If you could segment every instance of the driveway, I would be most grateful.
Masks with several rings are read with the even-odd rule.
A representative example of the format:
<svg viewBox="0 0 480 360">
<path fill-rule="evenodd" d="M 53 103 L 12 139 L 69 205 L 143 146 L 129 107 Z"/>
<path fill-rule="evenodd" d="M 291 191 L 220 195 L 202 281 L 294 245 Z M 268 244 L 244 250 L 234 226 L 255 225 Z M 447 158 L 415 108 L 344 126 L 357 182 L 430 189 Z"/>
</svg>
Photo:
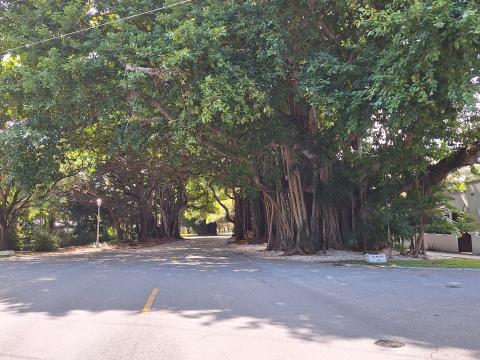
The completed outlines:
<svg viewBox="0 0 480 360">
<path fill-rule="evenodd" d="M 234 252 L 222 237 L 192 239 L 146 249 L 80 254 L 65 254 L 0 260 L 0 359 L 236 359 L 469 359 L 480 359 L 480 271 L 452 269 L 400 269 L 301 263 L 291 261 L 251 258 Z M 380 338 L 406 343 L 404 347 L 394 349 L 381 347 L 373 343 Z"/>
</svg>

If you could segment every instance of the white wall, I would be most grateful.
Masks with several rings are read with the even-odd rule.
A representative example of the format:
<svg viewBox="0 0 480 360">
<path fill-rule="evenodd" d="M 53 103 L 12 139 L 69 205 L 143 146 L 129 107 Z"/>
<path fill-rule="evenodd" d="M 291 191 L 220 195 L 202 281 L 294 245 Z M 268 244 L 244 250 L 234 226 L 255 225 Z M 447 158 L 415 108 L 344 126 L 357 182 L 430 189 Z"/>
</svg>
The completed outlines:
<svg viewBox="0 0 480 360">
<path fill-rule="evenodd" d="M 480 221 L 480 181 L 476 181 L 466 182 L 466 191 L 457 191 L 447 194 L 452 198 L 449 202 L 453 205 L 462 210 L 466 210 L 473 214 L 478 221 Z"/>
<path fill-rule="evenodd" d="M 475 234 L 477 233 L 472 233 L 472 253 L 475 255 L 480 255 L 480 235 Z"/>
<path fill-rule="evenodd" d="M 431 250 L 448 252 L 457 253 L 459 252 L 458 244 L 458 240 L 455 235 L 445 234 L 435 234 L 425 233 L 424 236 L 427 250 Z M 479 250 L 480 252 L 480 247 Z"/>
<path fill-rule="evenodd" d="M 466 200 L 468 204 L 468 209 L 471 213 L 476 215 L 476 219 L 480 221 L 480 182 L 476 181 L 475 182 L 471 182 L 466 184 L 467 185 L 466 196 Z"/>
</svg>

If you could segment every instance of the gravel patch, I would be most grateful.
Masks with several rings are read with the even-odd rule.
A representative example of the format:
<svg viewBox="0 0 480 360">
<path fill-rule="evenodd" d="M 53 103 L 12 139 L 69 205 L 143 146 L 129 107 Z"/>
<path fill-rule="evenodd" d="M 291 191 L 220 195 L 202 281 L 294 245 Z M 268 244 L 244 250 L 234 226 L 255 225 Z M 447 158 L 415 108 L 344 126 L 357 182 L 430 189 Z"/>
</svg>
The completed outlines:
<svg viewBox="0 0 480 360">
<path fill-rule="evenodd" d="M 326 254 L 321 251 L 312 255 L 299 255 L 285 256 L 282 251 L 266 251 L 266 244 L 257 245 L 239 244 L 230 244 L 231 248 L 237 253 L 258 258 L 271 259 L 276 259 L 298 261 L 312 263 L 329 263 L 346 261 L 365 260 L 365 254 L 361 252 L 357 252 L 348 250 L 327 250 Z M 402 256 L 398 254 L 394 254 L 392 258 L 396 260 L 405 259 L 411 259 L 422 260 L 419 258 L 414 258 L 406 256 Z"/>
<path fill-rule="evenodd" d="M 265 251 L 266 246 L 265 244 L 255 245 L 231 244 L 232 249 L 237 253 L 245 255 L 268 259 L 277 259 L 297 261 L 308 262 L 333 262 L 353 260 L 364 260 L 365 258 L 364 254 L 346 250 L 328 250 L 326 254 L 322 252 L 312 255 L 299 255 L 285 256 L 282 251 Z"/>
</svg>

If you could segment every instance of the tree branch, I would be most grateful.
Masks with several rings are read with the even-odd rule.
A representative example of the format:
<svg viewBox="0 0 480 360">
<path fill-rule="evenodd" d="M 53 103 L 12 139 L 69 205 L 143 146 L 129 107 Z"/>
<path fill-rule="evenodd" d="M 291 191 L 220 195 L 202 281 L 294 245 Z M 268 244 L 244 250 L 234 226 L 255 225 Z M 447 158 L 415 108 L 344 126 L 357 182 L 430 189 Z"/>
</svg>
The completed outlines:
<svg viewBox="0 0 480 360">
<path fill-rule="evenodd" d="M 164 72 L 162 69 L 158 68 L 154 68 L 137 66 L 126 64 L 125 66 L 125 70 L 127 71 L 134 72 L 138 71 L 149 75 L 158 77 L 163 78 L 164 76 Z"/>
<path fill-rule="evenodd" d="M 424 178 L 424 183 L 427 190 L 444 180 L 451 172 L 465 166 L 470 166 L 479 162 L 480 152 L 480 139 L 478 141 L 459 149 L 448 157 L 441 160 L 435 164 L 428 167 L 426 176 Z M 411 181 L 407 182 L 402 190 L 406 192 L 410 191 L 416 188 L 416 181 L 412 179 Z"/>
<path fill-rule="evenodd" d="M 151 98 L 150 98 L 145 101 L 150 105 L 160 111 L 160 113 L 164 116 L 169 120 L 173 119 L 172 118 L 170 114 L 167 110 L 164 109 L 163 104 L 159 101 L 155 99 Z"/>
<path fill-rule="evenodd" d="M 321 17 L 319 17 L 318 22 L 319 28 L 323 31 L 326 36 L 328 40 L 335 41 L 337 40 L 337 36 L 336 34 L 326 21 Z M 311 12 L 314 13 L 315 11 L 315 0 L 310 0 L 308 3 Z"/>
<path fill-rule="evenodd" d="M 231 223 L 234 223 L 234 220 L 231 218 L 229 210 L 227 206 L 223 204 L 217 195 L 215 191 L 215 190 L 211 184 L 208 185 L 215 199 L 220 206 L 224 209 L 225 213 L 225 219 Z"/>
</svg>

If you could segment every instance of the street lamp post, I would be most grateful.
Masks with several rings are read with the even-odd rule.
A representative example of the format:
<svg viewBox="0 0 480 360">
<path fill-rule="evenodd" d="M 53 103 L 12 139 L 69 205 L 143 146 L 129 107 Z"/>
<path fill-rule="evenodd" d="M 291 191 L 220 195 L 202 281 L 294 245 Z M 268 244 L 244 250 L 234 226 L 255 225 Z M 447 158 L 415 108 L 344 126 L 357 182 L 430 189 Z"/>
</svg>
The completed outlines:
<svg viewBox="0 0 480 360">
<path fill-rule="evenodd" d="M 99 245 L 100 229 L 100 209 L 102 202 L 102 201 L 99 197 L 96 201 L 98 207 L 97 218 L 97 227 L 96 242 L 96 246 L 98 249 Z"/>
</svg>

